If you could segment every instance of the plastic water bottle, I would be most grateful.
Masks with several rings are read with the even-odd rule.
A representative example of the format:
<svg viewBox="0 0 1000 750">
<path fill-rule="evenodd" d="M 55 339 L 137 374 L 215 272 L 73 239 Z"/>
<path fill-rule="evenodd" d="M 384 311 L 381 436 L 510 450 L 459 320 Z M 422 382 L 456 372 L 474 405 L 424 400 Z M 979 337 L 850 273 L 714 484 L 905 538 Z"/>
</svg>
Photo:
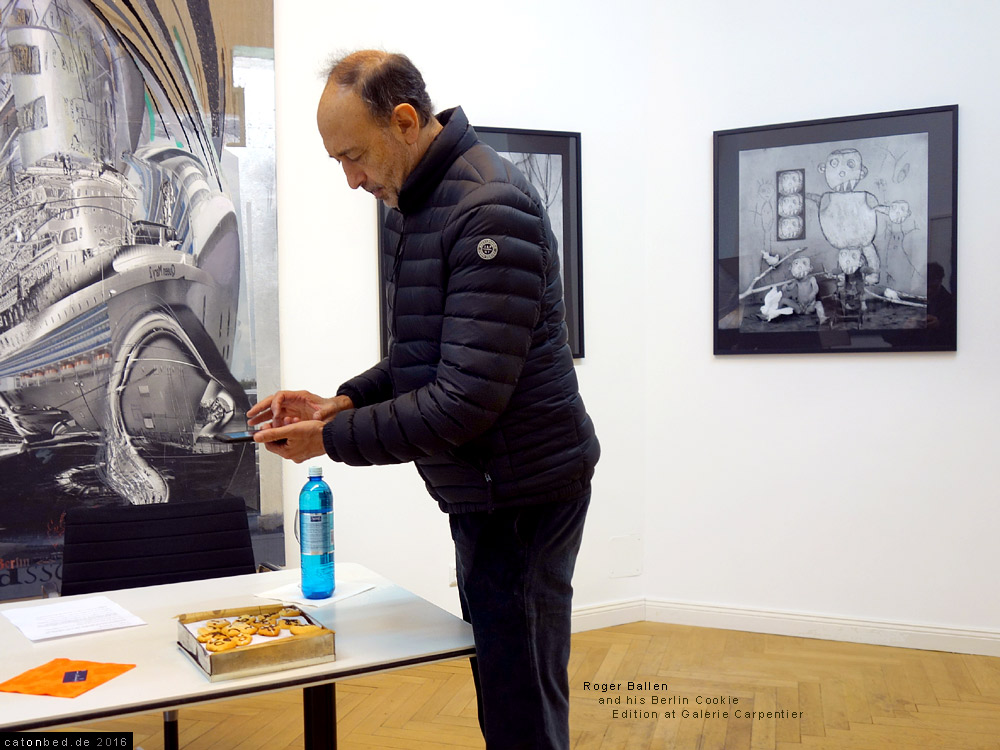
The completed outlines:
<svg viewBox="0 0 1000 750">
<path fill-rule="evenodd" d="M 331 489 L 322 477 L 322 468 L 314 466 L 308 469 L 308 480 L 300 492 L 298 526 L 301 556 L 301 587 L 303 595 L 311 600 L 330 597 L 335 587 L 333 499 Z"/>
</svg>

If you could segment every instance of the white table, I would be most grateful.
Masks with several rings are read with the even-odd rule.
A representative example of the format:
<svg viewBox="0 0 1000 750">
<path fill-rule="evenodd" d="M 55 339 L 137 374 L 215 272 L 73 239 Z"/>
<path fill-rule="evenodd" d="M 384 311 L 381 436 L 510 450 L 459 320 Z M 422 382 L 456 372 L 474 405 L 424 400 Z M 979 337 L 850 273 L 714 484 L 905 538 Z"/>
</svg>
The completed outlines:
<svg viewBox="0 0 1000 750">
<path fill-rule="evenodd" d="M 312 617 L 335 632 L 336 661 L 213 683 L 177 646 L 177 614 L 267 603 L 253 595 L 298 580 L 298 569 L 106 592 L 106 596 L 149 624 L 142 626 L 31 643 L 8 619 L 0 616 L 0 682 L 57 658 L 135 664 L 135 668 L 73 699 L 0 692 L 0 730 L 31 730 L 128 714 L 173 710 L 189 705 L 266 692 L 303 687 L 306 748 L 336 748 L 335 681 L 354 676 L 475 654 L 470 626 L 458 618 L 359 565 L 337 563 L 337 579 L 375 584 L 375 588 L 343 600 L 307 610 Z M 0 610 L 50 603 L 57 600 L 38 600 L 1 605 Z"/>
</svg>

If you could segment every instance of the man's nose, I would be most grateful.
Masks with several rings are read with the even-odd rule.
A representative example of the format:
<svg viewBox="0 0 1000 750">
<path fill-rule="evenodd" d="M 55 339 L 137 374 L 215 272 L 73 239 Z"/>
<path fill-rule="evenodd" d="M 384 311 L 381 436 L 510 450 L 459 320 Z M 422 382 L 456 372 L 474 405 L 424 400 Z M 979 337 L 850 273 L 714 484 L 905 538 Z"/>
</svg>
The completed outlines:
<svg viewBox="0 0 1000 750">
<path fill-rule="evenodd" d="M 345 161 L 343 163 L 343 167 L 346 178 L 351 189 L 356 189 L 364 184 L 365 180 L 365 173 L 355 165 L 349 164 Z"/>
</svg>

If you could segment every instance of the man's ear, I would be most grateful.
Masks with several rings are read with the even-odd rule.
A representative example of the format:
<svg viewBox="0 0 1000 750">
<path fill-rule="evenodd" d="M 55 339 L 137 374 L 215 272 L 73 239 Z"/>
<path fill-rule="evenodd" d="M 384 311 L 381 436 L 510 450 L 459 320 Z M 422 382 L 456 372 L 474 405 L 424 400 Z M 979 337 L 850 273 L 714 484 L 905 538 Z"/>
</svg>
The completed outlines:
<svg viewBox="0 0 1000 750">
<path fill-rule="evenodd" d="M 395 134 L 408 145 L 413 145 L 417 141 L 420 130 L 420 124 L 419 117 L 414 107 L 408 103 L 403 103 L 395 107 L 392 114 L 391 122 L 391 126 Z"/>
</svg>

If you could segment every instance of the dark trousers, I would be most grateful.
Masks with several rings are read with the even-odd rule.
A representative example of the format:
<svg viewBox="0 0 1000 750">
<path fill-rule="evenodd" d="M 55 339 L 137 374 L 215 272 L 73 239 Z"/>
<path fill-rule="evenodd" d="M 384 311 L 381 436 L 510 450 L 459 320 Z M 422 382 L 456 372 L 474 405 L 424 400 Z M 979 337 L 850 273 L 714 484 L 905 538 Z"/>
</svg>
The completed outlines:
<svg viewBox="0 0 1000 750">
<path fill-rule="evenodd" d="M 479 719 L 488 750 L 567 750 L 569 746 L 569 688 L 567 670 L 570 651 L 572 578 L 590 498 L 589 493 L 579 500 L 450 516 L 451 529 L 456 548 L 456 571 L 463 616 L 472 625 L 477 654 L 471 661 L 478 699 Z"/>
</svg>

